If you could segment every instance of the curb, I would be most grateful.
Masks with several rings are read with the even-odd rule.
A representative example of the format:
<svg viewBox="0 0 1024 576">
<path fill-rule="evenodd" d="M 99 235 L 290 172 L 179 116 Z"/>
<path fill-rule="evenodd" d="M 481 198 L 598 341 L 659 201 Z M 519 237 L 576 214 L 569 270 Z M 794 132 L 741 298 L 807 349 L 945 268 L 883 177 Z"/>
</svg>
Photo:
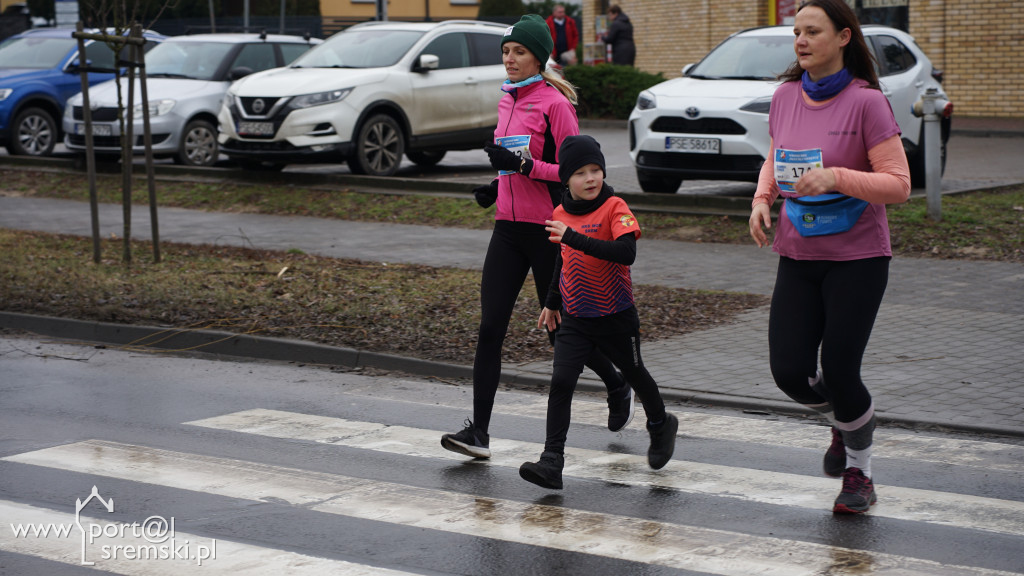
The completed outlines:
<svg viewBox="0 0 1024 576">
<path fill-rule="evenodd" d="M 265 337 L 211 330 L 187 330 L 80 320 L 0 311 L 0 328 L 19 330 L 38 335 L 73 340 L 106 343 L 174 353 L 196 353 L 242 358 L 354 368 L 372 368 L 402 372 L 426 377 L 472 379 L 472 367 L 387 354 L 331 346 L 284 338 Z M 793 416 L 814 416 L 813 412 L 795 403 L 664 387 L 661 391 L 664 400 Z M 882 411 L 875 413 L 879 423 L 911 428 L 951 432 L 980 433 L 1011 437 L 1024 437 L 1024 430 L 1006 427 L 952 423 L 943 421 L 889 415 Z M 541 391 L 547 388 L 550 379 L 534 374 L 504 367 L 501 379 L 502 383 Z M 576 389 L 599 394 L 605 393 L 605 386 L 599 381 L 583 376 Z"/>
</svg>

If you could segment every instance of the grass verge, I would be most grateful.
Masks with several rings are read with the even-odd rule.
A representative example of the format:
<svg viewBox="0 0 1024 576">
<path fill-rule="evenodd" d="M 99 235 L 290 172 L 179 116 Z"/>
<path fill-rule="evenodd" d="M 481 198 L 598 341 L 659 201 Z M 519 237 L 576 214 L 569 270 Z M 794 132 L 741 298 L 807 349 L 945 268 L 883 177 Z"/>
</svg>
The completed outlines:
<svg viewBox="0 0 1024 576">
<path fill-rule="evenodd" d="M 0 251 L 5 255 L 0 266 L 0 310 L 90 320 L 196 329 L 213 329 L 287 338 L 467 365 L 472 363 L 479 317 L 479 272 L 417 265 L 383 264 L 243 248 L 162 244 L 163 263 L 138 262 L 128 267 L 113 259 L 96 265 L 91 262 L 91 239 L 31 232 L 0 230 Z M 644 338 L 650 341 L 729 322 L 736 314 L 768 303 L 764 296 L 637 286 L 636 296 L 641 312 Z M 539 308 L 529 281 L 518 302 L 505 345 L 505 361 L 520 362 L 550 358 L 551 350 L 547 337 L 535 327 Z M 120 240 L 105 240 L 104 254 L 119 254 Z M 148 242 L 136 242 L 132 249 L 139 255 L 152 252 Z"/>
</svg>

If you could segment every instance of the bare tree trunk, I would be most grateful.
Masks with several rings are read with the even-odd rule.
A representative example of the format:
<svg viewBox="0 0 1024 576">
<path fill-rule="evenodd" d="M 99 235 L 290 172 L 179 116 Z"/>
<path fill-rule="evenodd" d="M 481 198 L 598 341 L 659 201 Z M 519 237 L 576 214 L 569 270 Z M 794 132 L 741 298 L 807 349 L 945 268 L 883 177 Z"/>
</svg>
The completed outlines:
<svg viewBox="0 0 1024 576">
<path fill-rule="evenodd" d="M 128 100 L 125 112 L 125 128 L 122 134 L 121 142 L 122 154 L 122 183 L 123 223 L 123 259 L 125 263 L 130 264 L 132 260 L 131 247 L 131 230 L 132 178 L 134 138 L 134 116 L 135 69 L 134 64 L 128 67 Z M 120 68 L 120 56 L 122 52 L 123 46 L 115 52 L 118 61 L 115 65 Z"/>
<path fill-rule="evenodd" d="M 150 214 L 154 262 L 161 261 L 155 180 L 152 149 L 152 141 L 146 71 L 145 64 L 145 50 L 141 46 L 132 45 L 132 61 L 139 67 L 141 97 L 143 120 L 143 133 Z M 134 25 L 132 35 L 142 38 L 142 31 L 140 25 Z"/>
<path fill-rule="evenodd" d="M 86 146 L 86 157 L 89 191 L 90 212 L 93 246 L 93 261 L 97 264 L 101 262 L 101 244 L 98 213 L 98 202 L 96 182 L 96 172 L 94 152 L 94 143 L 92 131 L 91 111 L 88 91 L 87 64 L 85 60 L 85 48 L 84 37 L 76 36 L 78 45 L 79 63 L 79 71 L 83 100 L 82 105 Z M 76 24 L 76 34 L 82 34 L 84 30 L 83 22 L 79 20 Z"/>
</svg>

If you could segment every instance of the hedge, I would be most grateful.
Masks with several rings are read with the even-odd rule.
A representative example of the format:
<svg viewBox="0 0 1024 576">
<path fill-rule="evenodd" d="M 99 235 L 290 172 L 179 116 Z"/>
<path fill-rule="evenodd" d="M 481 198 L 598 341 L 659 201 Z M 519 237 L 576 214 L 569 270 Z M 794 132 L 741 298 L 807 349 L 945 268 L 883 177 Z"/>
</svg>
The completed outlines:
<svg viewBox="0 0 1024 576">
<path fill-rule="evenodd" d="M 631 66 L 600 64 L 595 66 L 577 65 L 564 68 L 566 79 L 576 86 L 580 102 L 577 107 L 579 117 L 595 119 L 627 119 L 636 102 L 637 96 L 641 91 L 666 80 L 662 73 L 653 74 L 641 71 Z"/>
</svg>

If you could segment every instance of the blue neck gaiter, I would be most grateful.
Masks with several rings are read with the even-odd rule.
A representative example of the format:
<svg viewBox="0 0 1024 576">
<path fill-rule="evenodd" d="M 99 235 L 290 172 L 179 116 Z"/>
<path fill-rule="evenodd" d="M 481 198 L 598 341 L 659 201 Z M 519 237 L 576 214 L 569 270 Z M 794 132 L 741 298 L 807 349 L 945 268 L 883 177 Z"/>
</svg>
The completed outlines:
<svg viewBox="0 0 1024 576">
<path fill-rule="evenodd" d="M 852 81 L 853 77 L 852 73 L 844 67 L 837 73 L 827 76 L 816 82 L 812 81 L 807 71 L 804 71 L 802 78 L 802 87 L 806 94 L 814 101 L 821 101 L 826 100 L 836 95 L 840 92 Z"/>
<path fill-rule="evenodd" d="M 520 87 L 524 87 L 539 81 L 543 81 L 543 77 L 540 73 L 519 82 L 513 83 L 509 80 L 507 80 L 501 85 L 501 90 L 505 92 L 510 92 Z"/>
</svg>

